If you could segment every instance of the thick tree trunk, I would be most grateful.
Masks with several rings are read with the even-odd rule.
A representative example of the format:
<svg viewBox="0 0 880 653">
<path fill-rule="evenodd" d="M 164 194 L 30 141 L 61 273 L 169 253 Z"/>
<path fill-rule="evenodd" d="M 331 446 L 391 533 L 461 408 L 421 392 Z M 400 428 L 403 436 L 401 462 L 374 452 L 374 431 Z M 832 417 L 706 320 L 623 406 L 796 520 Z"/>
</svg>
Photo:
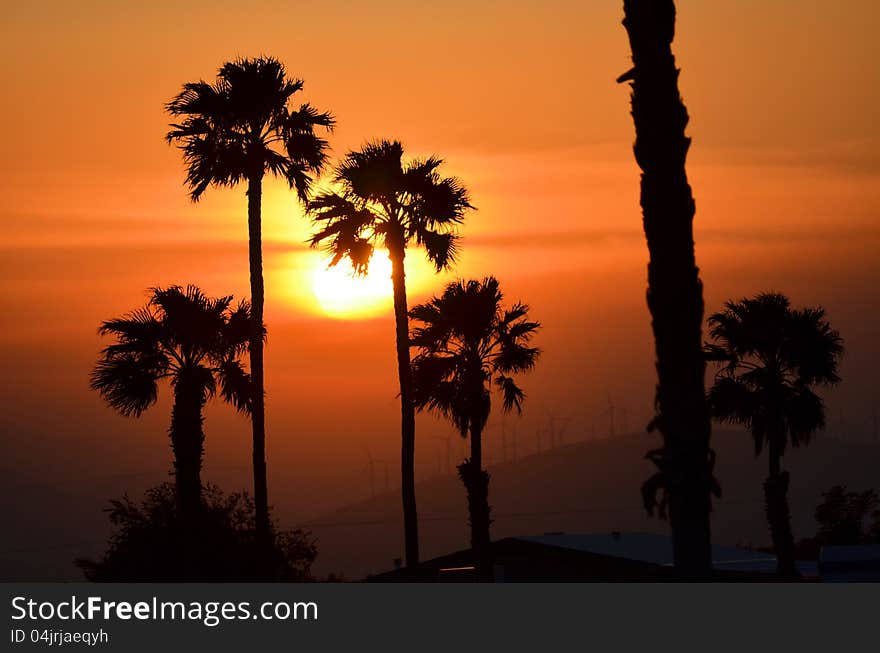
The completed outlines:
<svg viewBox="0 0 880 653">
<path fill-rule="evenodd" d="M 771 441 L 769 449 L 769 475 L 764 484 L 765 504 L 765 510 L 774 550 L 777 557 L 777 574 L 781 577 L 787 579 L 795 579 L 799 577 L 795 561 L 795 547 L 787 495 L 789 484 L 789 473 L 781 471 L 781 453 L 780 446 L 775 444 Z"/>
<path fill-rule="evenodd" d="M 458 467 L 459 475 L 466 489 L 471 531 L 471 547 L 474 554 L 478 577 L 483 580 L 492 580 L 492 563 L 490 553 L 490 532 L 491 516 L 488 495 L 490 475 L 482 467 L 482 435 L 480 429 L 472 425 L 470 431 L 471 457 Z"/>
<path fill-rule="evenodd" d="M 406 567 L 415 568 L 419 563 L 418 523 L 415 488 L 415 414 L 408 325 L 408 316 L 404 262 L 405 252 L 402 237 L 398 236 L 397 243 L 389 242 L 389 255 L 392 265 L 392 273 L 397 357 L 401 407 L 401 430 L 402 438 L 401 453 L 402 501 L 403 505 Z"/>
<path fill-rule="evenodd" d="M 634 156 L 643 173 L 641 179 L 641 206 L 649 254 L 647 302 L 651 313 L 656 352 L 658 425 L 664 440 L 661 469 L 668 495 L 675 564 L 678 575 L 689 578 L 705 578 L 711 573 L 710 510 L 711 469 L 709 460 L 710 419 L 705 399 L 702 342 L 703 298 L 695 260 L 692 224 L 695 208 L 684 165 L 691 140 L 684 135 L 688 117 L 678 91 L 678 73 L 670 47 L 674 36 L 675 10 L 673 0 L 624 0 L 624 24 L 629 37 L 634 67 L 619 81 L 632 80 L 632 112 L 636 133 Z"/>
<path fill-rule="evenodd" d="M 187 378 L 187 371 L 183 370 L 175 383 L 170 435 L 174 457 L 176 505 L 179 523 L 188 529 L 194 529 L 201 507 L 201 481 L 200 476 L 204 442 L 202 409 L 204 405 L 204 396 L 199 383 Z"/>
<path fill-rule="evenodd" d="M 268 540 L 270 527 L 268 507 L 267 472 L 265 453 L 265 426 L 263 348 L 264 285 L 263 281 L 261 235 L 261 216 L 262 170 L 249 178 L 247 195 L 248 201 L 249 258 L 252 314 L 249 341 L 250 371 L 253 385 L 252 412 L 251 416 L 253 441 L 252 456 L 253 467 L 255 512 L 257 535 L 263 542 Z"/>
</svg>

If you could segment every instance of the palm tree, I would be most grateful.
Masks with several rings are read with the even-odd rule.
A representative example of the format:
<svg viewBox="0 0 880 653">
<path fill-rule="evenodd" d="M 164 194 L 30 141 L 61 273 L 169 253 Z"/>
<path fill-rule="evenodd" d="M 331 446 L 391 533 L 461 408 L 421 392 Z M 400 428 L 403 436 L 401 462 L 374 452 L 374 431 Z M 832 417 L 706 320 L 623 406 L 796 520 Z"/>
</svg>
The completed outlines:
<svg viewBox="0 0 880 653">
<path fill-rule="evenodd" d="M 403 162 L 403 148 L 400 142 L 383 140 L 365 145 L 361 150 L 349 152 L 336 168 L 334 178 L 339 190 L 323 192 L 308 203 L 308 212 L 318 229 L 311 241 L 313 247 L 325 243 L 332 256 L 330 266 L 348 258 L 357 273 L 365 274 L 376 246 L 386 248 L 392 265 L 392 274 L 398 372 L 401 403 L 402 441 L 401 459 L 406 565 L 413 568 L 419 561 L 418 533 L 414 475 L 415 421 L 408 332 L 407 303 L 404 263 L 407 246 L 413 242 L 423 247 L 428 258 L 438 272 L 454 263 L 457 251 L 456 227 L 463 222 L 464 213 L 471 208 L 466 190 L 456 178 L 440 176 L 441 159 L 433 158 Z"/>
<path fill-rule="evenodd" d="M 482 577 L 488 574 L 487 553 L 490 540 L 490 509 L 488 501 L 489 474 L 482 467 L 482 433 L 491 412 L 491 387 L 493 383 L 502 396 L 504 411 L 515 409 L 520 412 L 525 395 L 511 375 L 532 370 L 540 353 L 529 341 L 541 324 L 527 319 L 529 307 L 519 302 L 505 310 L 501 304 L 503 296 L 496 278 L 489 277 L 481 281 L 454 282 L 447 285 L 443 294 L 413 308 L 409 316 L 420 324 L 412 329 L 411 344 L 419 350 L 412 363 L 416 406 L 420 409 L 430 409 L 449 419 L 464 437 L 470 434 L 471 457 L 457 467 L 467 493 L 471 531 L 471 545 L 476 554 Z"/>
<path fill-rule="evenodd" d="M 116 342 L 104 348 L 91 376 L 91 388 L 99 392 L 108 404 L 124 415 L 138 417 L 157 401 L 159 380 L 168 379 L 173 390 L 174 398 L 169 432 L 173 451 L 177 507 L 182 523 L 189 525 L 200 510 L 202 487 L 200 477 L 204 440 L 202 412 L 207 401 L 216 394 L 242 412 L 250 413 L 253 404 L 251 380 L 240 361 L 249 339 L 250 307 L 244 302 L 231 309 L 232 297 L 208 298 L 195 286 L 153 289 L 147 305 L 122 317 L 106 321 L 99 327 L 99 334 L 116 336 Z"/>
<path fill-rule="evenodd" d="M 658 413 L 650 428 L 658 428 L 663 438 L 663 447 L 647 453 L 659 470 L 641 489 L 649 513 L 659 504 L 661 516 L 666 514 L 667 505 L 671 525 L 676 571 L 681 577 L 706 578 L 711 572 L 710 517 L 710 492 L 720 493 L 712 475 L 713 456 L 710 447 L 711 422 L 705 398 L 702 332 L 703 309 L 702 286 L 695 261 L 693 234 L 694 201 L 684 165 L 691 140 L 684 134 L 689 117 L 678 91 L 678 72 L 671 49 L 675 24 L 675 7 L 672 0 L 624 0 L 624 26 L 628 33 L 634 68 L 619 77 L 618 82 L 631 81 L 632 114 L 636 133 L 634 156 L 641 170 L 641 201 L 644 228 L 649 252 L 647 303 L 652 317 L 658 379 L 655 404 Z"/>
<path fill-rule="evenodd" d="M 307 103 L 293 109 L 290 105 L 291 97 L 303 88 L 303 81 L 288 78 L 284 67 L 277 59 L 262 57 L 226 63 L 220 68 L 214 83 L 202 81 L 184 84 L 182 91 L 166 105 L 171 116 L 181 116 L 183 121 L 172 125 L 167 137 L 168 143 L 179 143 L 187 168 L 186 183 L 190 189 L 192 201 L 197 201 L 209 186 L 222 187 L 247 182 L 250 286 L 252 303 L 252 318 L 249 347 L 250 366 L 254 385 L 254 397 L 252 414 L 254 491 L 257 532 L 265 539 L 270 529 L 266 474 L 263 352 L 264 283 L 262 270 L 261 221 L 262 180 L 266 173 L 286 180 L 302 202 L 307 201 L 315 174 L 320 174 L 327 160 L 328 142 L 317 135 L 317 128 L 332 129 L 335 121 L 330 113 L 321 113 Z"/>
<path fill-rule="evenodd" d="M 720 421 L 745 425 L 753 435 L 756 455 L 760 454 L 766 443 L 769 460 L 769 475 L 764 485 L 767 518 L 778 561 L 778 574 L 789 578 L 797 576 L 794 558 L 794 545 L 787 497 L 789 474 L 781 470 L 781 460 L 789 440 L 793 446 L 808 443 L 812 435 L 824 426 L 824 404 L 813 388 L 839 383 L 838 363 L 843 351 L 842 338 L 825 319 L 825 311 L 820 308 L 793 309 L 788 298 L 781 294 L 765 293 L 753 298 L 727 302 L 723 311 L 711 315 L 708 320 L 712 342 L 706 345 L 707 357 L 717 362 L 718 370 L 708 398 L 713 415 Z"/>
</svg>

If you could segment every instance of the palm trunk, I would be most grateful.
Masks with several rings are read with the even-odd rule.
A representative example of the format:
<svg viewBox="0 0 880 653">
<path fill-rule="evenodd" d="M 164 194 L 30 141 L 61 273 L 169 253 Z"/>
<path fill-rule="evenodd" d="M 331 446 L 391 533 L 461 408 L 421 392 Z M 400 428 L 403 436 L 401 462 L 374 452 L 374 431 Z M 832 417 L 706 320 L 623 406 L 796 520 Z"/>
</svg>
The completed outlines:
<svg viewBox="0 0 880 653">
<path fill-rule="evenodd" d="M 709 460 L 710 419 L 705 399 L 701 325 L 703 318 L 702 287 L 695 262 L 693 235 L 694 202 L 684 166 L 690 142 L 684 131 L 689 118 L 679 95 L 677 70 L 671 48 L 674 33 L 675 7 L 672 0 L 624 0 L 624 25 L 628 33 L 634 67 L 623 79 L 632 79 L 632 114 L 636 131 L 635 158 L 643 173 L 641 177 L 641 207 L 649 253 L 647 302 L 651 313 L 656 352 L 658 425 L 664 440 L 661 469 L 668 497 L 676 573 L 685 578 L 705 578 L 711 573 L 710 516 L 711 470 Z"/>
<path fill-rule="evenodd" d="M 415 413 L 408 327 L 408 315 L 404 264 L 405 250 L 401 237 L 399 243 L 389 243 L 389 256 L 391 260 L 396 334 L 396 345 L 401 406 L 401 430 L 402 438 L 401 453 L 402 501 L 403 505 L 406 567 L 413 569 L 419 564 L 418 524 L 415 488 Z"/>
<path fill-rule="evenodd" d="M 252 457 L 254 482 L 255 522 L 258 540 L 268 541 L 270 527 L 268 507 L 267 482 L 267 472 L 265 454 L 265 416 L 264 397 L 263 338 L 264 286 L 263 280 L 261 236 L 261 212 L 262 170 L 249 178 L 247 195 L 248 199 L 249 261 L 252 311 L 249 343 L 250 371 L 253 385 L 252 410 L 251 416 L 253 441 Z"/>
<path fill-rule="evenodd" d="M 471 457 L 459 466 L 459 475 L 466 489 L 471 531 L 471 547 L 474 554 L 478 577 L 483 580 L 492 580 L 492 564 L 490 554 L 490 528 L 491 520 L 488 499 L 489 474 L 482 467 L 482 436 L 481 429 L 472 424 L 470 431 Z"/>
<path fill-rule="evenodd" d="M 170 430 L 170 435 L 174 457 L 176 506 L 179 522 L 185 529 L 193 530 L 201 507 L 201 482 L 200 475 L 204 443 L 202 410 L 204 403 L 204 395 L 200 386 L 187 378 L 185 369 L 178 378 L 174 387 L 174 400 Z"/>
<path fill-rule="evenodd" d="M 789 473 L 781 471 L 781 448 L 778 442 L 778 438 L 774 437 L 770 443 L 768 455 L 769 459 L 769 475 L 764 484 L 765 508 L 773 545 L 777 558 L 777 574 L 781 577 L 787 579 L 794 579 L 799 577 L 795 561 L 795 548 L 787 496 L 789 483 Z"/>
</svg>

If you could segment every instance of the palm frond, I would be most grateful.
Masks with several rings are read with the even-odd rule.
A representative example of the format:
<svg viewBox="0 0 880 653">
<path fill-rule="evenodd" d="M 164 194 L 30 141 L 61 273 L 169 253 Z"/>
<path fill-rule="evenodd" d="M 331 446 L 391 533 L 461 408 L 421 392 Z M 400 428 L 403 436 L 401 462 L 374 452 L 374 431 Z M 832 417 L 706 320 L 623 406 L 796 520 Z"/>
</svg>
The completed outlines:
<svg viewBox="0 0 880 653">
<path fill-rule="evenodd" d="M 504 375 L 500 375 L 495 378 L 495 383 L 501 391 L 503 396 L 503 405 L 506 412 L 516 408 L 517 413 L 522 413 L 522 403 L 525 399 L 525 395 L 522 389 L 518 386 L 513 378 Z"/>
<path fill-rule="evenodd" d="M 406 208 L 411 222 L 417 223 L 429 229 L 446 228 L 462 223 L 465 212 L 474 208 L 469 199 L 468 191 L 457 178 L 449 177 L 441 178 L 433 168 L 425 174 L 423 165 L 416 164 L 408 169 L 403 176 L 403 192 L 408 198 Z M 440 160 L 436 160 L 434 167 L 440 164 Z"/>
<path fill-rule="evenodd" d="M 291 97 L 303 88 L 302 80 L 288 78 L 283 64 L 271 57 L 237 59 L 220 67 L 214 84 L 201 81 L 184 85 L 182 91 L 165 106 L 169 114 L 183 119 L 171 124 L 165 139 L 181 148 L 186 168 L 186 182 L 193 200 L 198 200 L 209 186 L 232 186 L 263 172 L 285 178 L 296 191 L 301 201 L 306 201 L 315 175 L 320 174 L 326 162 L 329 143 L 316 135 L 316 128 L 331 130 L 334 123 L 331 113 L 321 113 L 306 103 L 292 111 L 288 106 Z M 280 142 L 285 147 L 283 153 L 273 149 L 273 145 Z"/>
<path fill-rule="evenodd" d="M 459 361 L 455 356 L 443 356 L 430 353 L 424 353 L 415 357 L 412 362 L 414 397 L 415 404 L 420 409 L 432 405 L 446 416 L 452 408 L 454 395 L 444 395 L 438 392 L 442 385 L 454 377 Z M 448 391 L 449 387 L 441 388 Z"/>
<path fill-rule="evenodd" d="M 825 427 L 825 410 L 823 400 L 805 385 L 794 387 L 786 403 L 785 421 L 788 428 L 791 441 L 795 447 L 809 442 L 813 434 Z"/>
<path fill-rule="evenodd" d="M 387 203 L 397 197 L 401 189 L 403 174 L 402 160 L 403 152 L 402 144 L 398 141 L 379 140 L 367 143 L 359 150 L 348 152 L 342 162 L 337 166 L 334 179 L 350 193 L 363 200 L 382 203 Z"/>
<path fill-rule="evenodd" d="M 218 119 L 224 116 L 226 112 L 226 104 L 223 87 L 200 80 L 199 82 L 186 83 L 179 94 L 166 104 L 166 111 L 173 116 L 191 116 L 198 120 L 210 118 Z M 170 131 L 167 137 L 169 142 L 179 135 Z"/>
<path fill-rule="evenodd" d="M 309 163 L 302 161 L 293 161 L 288 158 L 277 174 L 277 176 L 283 177 L 288 183 L 289 187 L 296 191 L 298 199 L 305 204 L 309 199 L 315 179 L 313 172 L 318 172 L 322 168 L 324 164 L 320 163 L 317 169 L 312 167 Z M 326 146 L 326 141 L 321 141 L 322 144 Z M 321 155 L 326 157 L 326 153 Z"/>
<path fill-rule="evenodd" d="M 168 377 L 175 388 L 182 384 L 189 388 L 198 388 L 204 402 L 216 394 L 217 384 L 214 375 L 216 369 L 236 364 L 237 358 L 244 353 L 250 332 L 250 310 L 247 302 L 241 302 L 235 310 L 231 308 L 232 296 L 209 297 L 194 285 L 153 288 L 147 305 L 120 318 L 105 321 L 98 331 L 103 335 L 116 335 L 116 341 L 106 346 L 91 375 L 91 388 L 99 392 L 109 404 L 125 415 L 137 416 L 156 401 L 159 380 Z"/>
<path fill-rule="evenodd" d="M 167 361 L 158 355 L 152 360 L 148 360 L 141 356 L 130 354 L 110 354 L 99 360 L 90 375 L 90 388 L 98 392 L 109 405 L 125 416 L 139 416 L 147 409 L 156 402 L 158 391 L 157 381 L 167 366 Z"/>
<path fill-rule="evenodd" d="M 416 243 L 424 247 L 428 260 L 433 264 L 435 271 L 439 272 L 450 267 L 456 262 L 459 252 L 458 242 L 459 236 L 451 232 L 443 233 L 424 228 L 416 230 Z"/>
<path fill-rule="evenodd" d="M 509 325 L 526 316 L 529 310 L 529 306 L 518 301 L 513 307 L 505 311 L 504 316 L 502 321 L 504 325 Z"/>
<path fill-rule="evenodd" d="M 218 373 L 220 388 L 220 395 L 222 399 L 231 405 L 238 411 L 250 415 L 253 403 L 253 388 L 250 375 L 245 371 L 241 362 L 230 357 L 219 366 Z"/>
<path fill-rule="evenodd" d="M 331 255 L 330 267 L 335 266 L 344 258 L 350 259 L 356 274 L 366 274 L 374 250 L 375 228 L 377 217 L 369 209 L 358 205 L 343 196 L 331 192 L 320 194 L 307 204 L 307 215 L 311 216 L 315 224 L 323 225 L 311 238 L 310 243 L 312 247 L 324 246 Z"/>
<path fill-rule="evenodd" d="M 249 344 L 251 327 L 251 304 L 245 300 L 241 300 L 235 309 L 228 312 L 222 331 L 225 353 L 242 354 Z M 266 328 L 264 324 L 263 329 L 265 341 L 266 333 Z"/>
<path fill-rule="evenodd" d="M 116 318 L 102 322 L 98 330 L 99 335 L 115 335 L 121 343 L 136 343 L 144 346 L 148 345 L 153 346 L 161 340 L 165 334 L 163 325 L 156 317 L 149 306 L 128 313 L 122 318 Z"/>
<path fill-rule="evenodd" d="M 224 346 L 223 337 L 226 320 L 226 312 L 232 300 L 231 295 L 211 300 L 196 286 L 190 285 L 185 288 L 174 286 L 153 289 L 151 304 L 161 311 L 163 324 L 167 330 L 169 342 L 176 346 L 180 347 L 185 357 L 197 362 L 205 355 L 209 356 L 222 350 Z"/>
<path fill-rule="evenodd" d="M 745 383 L 739 379 L 730 376 L 721 378 L 713 385 L 708 394 L 708 401 L 713 417 L 722 422 L 740 424 L 747 427 L 751 427 L 753 421 L 758 415 L 760 411 L 760 405 L 759 396 Z"/>
<path fill-rule="evenodd" d="M 504 339 L 501 344 L 497 355 L 495 359 L 494 366 L 496 370 L 506 373 L 521 373 L 531 370 L 535 365 L 537 360 L 541 353 L 541 350 L 535 347 L 525 346 L 514 341 Z"/>
<path fill-rule="evenodd" d="M 497 279 L 490 277 L 482 280 L 455 281 L 447 285 L 442 294 L 412 308 L 409 314 L 412 324 L 410 342 L 419 352 L 413 361 L 413 376 L 416 387 L 417 408 L 435 410 L 448 419 L 465 435 L 470 427 L 482 429 L 488 419 L 491 408 L 490 381 L 495 373 L 494 385 L 502 395 L 504 409 L 521 411 L 525 394 L 510 374 L 530 370 L 541 352 L 525 344 L 541 325 L 525 320 L 528 308 L 522 303 L 507 311 L 501 308 L 502 295 Z M 504 321 L 506 316 L 513 316 L 514 323 Z"/>
<path fill-rule="evenodd" d="M 795 445 L 804 442 L 824 424 L 824 408 L 821 400 L 809 387 L 813 385 L 832 385 L 839 382 L 838 363 L 843 351 L 842 338 L 829 325 L 821 308 L 793 309 L 788 298 L 780 293 L 761 293 L 754 297 L 726 303 L 724 310 L 709 317 L 709 332 L 712 340 L 703 347 L 707 360 L 716 362 L 719 371 L 707 397 L 713 413 L 719 420 L 742 424 L 751 430 L 755 441 L 756 453 L 760 453 L 764 441 L 769 437 L 777 439 L 778 451 L 783 451 L 788 440 Z"/>
<path fill-rule="evenodd" d="M 452 336 L 454 324 L 452 320 L 447 319 L 443 304 L 435 297 L 434 300 L 412 307 L 408 313 L 413 326 L 410 335 L 410 344 L 427 352 L 434 352 L 445 350 Z"/>
<path fill-rule="evenodd" d="M 825 311 L 821 308 L 808 308 L 791 312 L 787 325 L 787 336 L 783 349 L 783 356 L 791 367 L 796 370 L 796 374 L 800 383 L 805 384 L 834 385 L 840 382 L 838 371 L 839 362 L 844 352 L 843 341 L 839 333 L 833 329 L 825 318 Z"/>
</svg>

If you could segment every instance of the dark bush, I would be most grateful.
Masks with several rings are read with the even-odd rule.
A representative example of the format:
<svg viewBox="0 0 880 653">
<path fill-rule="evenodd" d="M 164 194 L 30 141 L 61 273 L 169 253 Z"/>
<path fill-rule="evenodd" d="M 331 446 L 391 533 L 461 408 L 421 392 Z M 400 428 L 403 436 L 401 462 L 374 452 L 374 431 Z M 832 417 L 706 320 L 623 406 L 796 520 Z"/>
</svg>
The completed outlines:
<svg viewBox="0 0 880 653">
<path fill-rule="evenodd" d="M 253 500 L 245 493 L 224 494 L 217 486 L 208 485 L 203 488 L 201 513 L 193 525 L 185 525 L 177 519 L 173 484 L 165 483 L 148 490 L 140 504 L 127 497 L 113 501 L 107 511 L 114 528 L 104 555 L 99 560 L 80 559 L 76 561 L 88 580 L 99 582 L 174 582 L 311 581 L 310 567 L 318 553 L 309 533 L 299 530 L 274 530 L 269 545 L 256 540 Z"/>
</svg>

